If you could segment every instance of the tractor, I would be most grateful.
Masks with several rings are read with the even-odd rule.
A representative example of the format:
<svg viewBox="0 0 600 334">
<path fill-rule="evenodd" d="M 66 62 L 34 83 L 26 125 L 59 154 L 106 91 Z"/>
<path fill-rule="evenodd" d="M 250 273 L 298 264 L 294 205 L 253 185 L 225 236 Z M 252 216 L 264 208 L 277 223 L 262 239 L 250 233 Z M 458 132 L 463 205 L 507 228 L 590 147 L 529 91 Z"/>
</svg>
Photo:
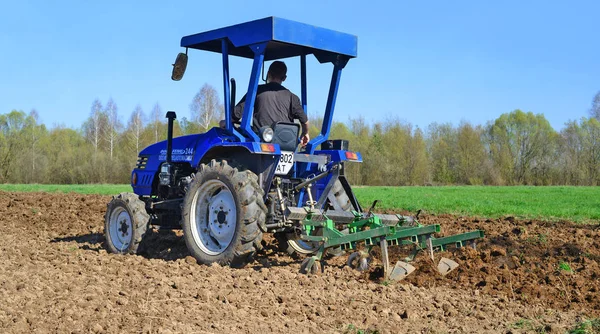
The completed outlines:
<svg viewBox="0 0 600 334">
<path fill-rule="evenodd" d="M 439 225 L 421 225 L 416 217 L 373 213 L 374 205 L 365 211 L 355 196 L 344 172 L 345 164 L 362 162 L 362 154 L 349 150 L 349 141 L 341 139 L 329 139 L 341 73 L 351 59 L 357 57 L 357 36 L 275 17 L 261 19 L 183 37 L 180 46 L 186 50 L 178 54 L 173 65 L 172 80 L 179 81 L 183 77 L 188 61 L 188 49 L 216 52 L 222 54 L 225 126 L 213 128 L 204 133 L 173 137 L 173 125 L 177 115 L 170 110 L 165 116 L 168 120 L 167 139 L 144 148 L 139 154 L 136 165 L 131 174 L 132 193 L 121 193 L 108 204 L 105 220 L 106 246 L 111 253 L 137 254 L 149 228 L 182 229 L 185 242 L 190 254 L 201 264 L 217 263 L 242 268 L 262 246 L 263 233 L 273 233 L 284 249 L 303 258 L 300 269 L 304 273 L 317 273 L 323 270 L 322 261 L 327 254 L 337 256 L 349 253 L 347 264 L 364 271 L 370 263 L 370 249 L 380 246 L 385 278 L 391 280 L 403 279 L 415 269 L 409 262 L 423 249 L 434 259 L 433 251 L 449 247 L 475 246 L 475 240 L 484 236 L 481 230 L 440 238 L 433 237 L 440 229 Z M 320 134 L 299 148 L 299 124 L 282 122 L 260 129 L 253 128 L 252 124 L 257 87 L 266 61 L 294 58 L 299 59 L 302 107 L 307 109 L 307 87 L 306 60 L 312 54 L 320 64 L 329 64 L 332 74 Z M 230 55 L 253 59 L 243 112 L 239 125 L 232 124 L 232 111 L 235 105 L 236 85 L 229 71 Z M 388 245 L 405 247 L 411 253 L 390 268 L 388 256 Z M 458 265 L 453 261 L 442 257 L 437 266 L 444 275 Z"/>
</svg>

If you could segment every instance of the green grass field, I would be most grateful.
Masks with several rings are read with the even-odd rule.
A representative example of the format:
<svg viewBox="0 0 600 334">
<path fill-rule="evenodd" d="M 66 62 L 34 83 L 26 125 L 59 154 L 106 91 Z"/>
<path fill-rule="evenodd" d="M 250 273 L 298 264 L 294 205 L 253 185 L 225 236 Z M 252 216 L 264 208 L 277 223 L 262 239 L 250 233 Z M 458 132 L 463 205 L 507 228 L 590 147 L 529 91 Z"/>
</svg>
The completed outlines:
<svg viewBox="0 0 600 334">
<path fill-rule="evenodd" d="M 532 218 L 546 220 L 556 220 L 565 219 L 579 222 L 594 221 L 600 220 L 600 187 L 571 187 L 555 186 L 543 187 L 521 186 L 508 187 L 480 186 L 445 186 L 443 187 L 363 187 L 355 189 L 356 195 L 363 206 L 368 206 L 376 199 L 380 200 L 378 207 L 382 209 L 403 209 L 413 212 L 422 209 L 429 213 L 443 213 L 494 218 L 508 216 L 513 216 L 517 218 Z"/>
<path fill-rule="evenodd" d="M 473 186 L 445 186 L 443 187 L 355 187 L 356 196 L 364 207 L 368 208 L 375 199 L 379 199 L 378 209 L 405 210 L 412 212 L 422 209 L 426 212 L 438 214 L 447 213 L 451 214 L 494 218 L 508 216 L 519 218 L 550 220 L 570 220 L 579 222 L 600 221 L 600 187 L 564 187 L 560 186 L 542 187 L 517 186 L 513 187 Z M 9 191 L 35 191 L 111 195 L 131 191 L 130 185 L 23 185 L 1 184 L 0 190 Z"/>
<path fill-rule="evenodd" d="M 84 194 L 114 195 L 123 192 L 131 192 L 132 190 L 130 185 L 100 184 L 93 184 L 61 185 L 31 184 L 0 184 L 0 190 L 6 191 L 23 192 L 54 192 L 67 193 L 72 192 Z"/>
</svg>

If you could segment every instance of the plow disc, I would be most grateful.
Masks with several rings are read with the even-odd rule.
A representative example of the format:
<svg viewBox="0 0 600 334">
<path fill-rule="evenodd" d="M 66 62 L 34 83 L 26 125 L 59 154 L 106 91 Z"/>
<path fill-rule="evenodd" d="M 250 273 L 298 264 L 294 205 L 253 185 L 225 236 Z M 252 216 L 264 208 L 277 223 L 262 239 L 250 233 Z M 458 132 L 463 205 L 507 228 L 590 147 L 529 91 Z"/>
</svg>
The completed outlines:
<svg viewBox="0 0 600 334">
<path fill-rule="evenodd" d="M 289 218 L 300 222 L 303 234 L 299 237 L 303 240 L 313 242 L 319 245 L 317 252 L 302 263 L 301 272 L 306 273 L 317 273 L 323 270 L 321 260 L 327 250 L 336 247 L 345 250 L 355 250 L 348 258 L 347 264 L 354 269 L 361 271 L 367 270 L 370 263 L 370 250 L 375 246 L 380 246 L 384 275 L 384 279 L 390 281 L 398 281 L 404 279 L 417 269 L 411 263 L 420 251 L 425 251 L 435 264 L 434 251 L 444 251 L 447 247 L 454 247 L 458 248 L 466 246 L 475 247 L 476 240 L 484 236 L 484 232 L 480 230 L 438 238 L 433 235 L 441 231 L 440 225 L 421 225 L 415 217 L 396 215 L 375 215 L 371 213 L 362 213 L 330 210 L 326 212 L 316 209 L 290 207 L 287 214 Z M 388 247 L 401 247 L 409 251 L 409 255 L 404 259 L 396 261 L 394 266 L 390 267 Z M 450 259 L 442 257 L 437 264 L 437 270 L 443 277 L 457 268 L 459 264 Z M 359 246 L 364 246 L 367 250 L 357 251 Z M 344 233 L 340 232 L 343 227 Z"/>
</svg>

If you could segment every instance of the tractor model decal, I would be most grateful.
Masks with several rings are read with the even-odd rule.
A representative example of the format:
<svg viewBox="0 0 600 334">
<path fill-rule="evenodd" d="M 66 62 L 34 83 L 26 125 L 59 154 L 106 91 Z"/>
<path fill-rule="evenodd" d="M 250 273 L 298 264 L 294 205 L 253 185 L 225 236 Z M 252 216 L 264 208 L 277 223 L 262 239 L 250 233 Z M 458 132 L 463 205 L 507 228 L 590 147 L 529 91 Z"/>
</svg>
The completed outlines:
<svg viewBox="0 0 600 334">
<path fill-rule="evenodd" d="M 172 152 L 172 161 L 179 162 L 188 162 L 192 161 L 194 153 L 194 148 L 192 147 L 187 147 L 189 148 L 177 149 L 173 149 Z M 168 150 L 164 149 L 160 151 L 158 159 L 161 160 L 166 160 L 166 155 L 167 151 Z"/>
</svg>

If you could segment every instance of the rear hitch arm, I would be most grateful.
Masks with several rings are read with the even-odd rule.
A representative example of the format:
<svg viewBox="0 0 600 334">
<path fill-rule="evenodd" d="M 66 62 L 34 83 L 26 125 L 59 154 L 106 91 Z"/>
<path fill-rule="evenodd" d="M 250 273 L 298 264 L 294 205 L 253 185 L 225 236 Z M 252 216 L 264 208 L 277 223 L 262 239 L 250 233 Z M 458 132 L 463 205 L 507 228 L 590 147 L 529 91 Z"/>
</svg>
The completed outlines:
<svg viewBox="0 0 600 334">
<path fill-rule="evenodd" d="M 299 191 L 304 188 L 313 183 L 327 176 L 333 171 L 339 168 L 339 164 L 336 164 L 332 166 L 330 170 L 321 173 L 310 179 L 308 179 L 301 183 L 297 185 L 294 189 L 295 191 Z"/>
</svg>

